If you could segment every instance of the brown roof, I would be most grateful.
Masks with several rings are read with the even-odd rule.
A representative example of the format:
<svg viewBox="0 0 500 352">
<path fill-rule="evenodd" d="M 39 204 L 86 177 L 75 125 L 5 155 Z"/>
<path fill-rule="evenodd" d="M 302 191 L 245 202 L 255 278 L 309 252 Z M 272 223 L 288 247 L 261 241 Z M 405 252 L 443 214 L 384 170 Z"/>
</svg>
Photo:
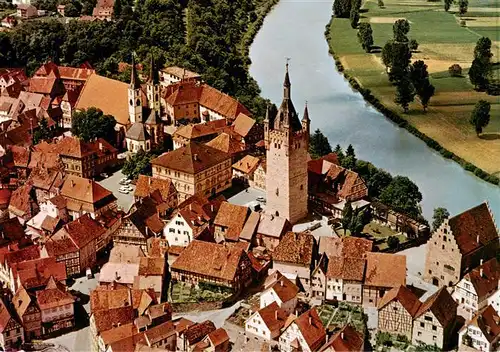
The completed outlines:
<svg viewBox="0 0 500 352">
<path fill-rule="evenodd" d="M 240 249 L 235 247 L 229 248 L 221 244 L 211 243 L 197 240 L 193 240 L 179 256 L 171 266 L 172 270 L 179 270 L 221 279 L 232 282 L 237 274 L 241 259 L 247 255 Z M 203 261 L 198 259 L 203 258 Z"/>
<path fill-rule="evenodd" d="M 205 145 L 231 155 L 243 152 L 245 149 L 245 145 L 241 141 L 236 139 L 230 134 L 224 132 L 218 135 L 218 136 L 207 143 Z"/>
<path fill-rule="evenodd" d="M 212 321 L 206 320 L 206 321 L 189 326 L 183 333 L 184 337 L 189 343 L 191 346 L 202 340 L 206 336 L 217 329 Z"/>
<path fill-rule="evenodd" d="M 343 272 L 344 261 L 342 260 L 345 258 L 338 256 L 331 256 L 333 257 L 328 257 L 328 263 L 326 273 L 326 277 L 329 278 L 342 278 Z"/>
<path fill-rule="evenodd" d="M 448 220 L 449 225 L 462 254 L 468 253 L 482 246 L 486 245 L 492 241 L 498 241 L 499 234 L 490 211 L 487 203 L 483 203 L 479 205 L 453 217 Z"/>
<path fill-rule="evenodd" d="M 312 159 L 308 161 L 308 171 L 319 175 L 323 175 L 327 173 L 330 168 L 331 164 L 339 165 L 338 158 L 336 154 L 337 153 L 331 153 L 317 159 Z"/>
<path fill-rule="evenodd" d="M 311 350 L 313 351 L 317 349 L 324 343 L 326 336 L 326 331 L 320 318 L 319 317 L 315 308 L 312 308 L 299 316 L 294 322 L 300 330 L 305 341 Z"/>
<path fill-rule="evenodd" d="M 226 122 L 223 120 L 215 120 L 197 124 L 190 124 L 179 127 L 174 133 L 172 137 L 175 139 L 181 137 L 189 140 L 193 140 L 202 137 L 213 135 L 217 135 L 218 131 L 226 126 Z"/>
<path fill-rule="evenodd" d="M 214 225 L 223 227 L 228 229 L 224 233 L 226 240 L 238 241 L 241 232 L 244 226 L 249 212 L 249 208 L 244 206 L 237 205 L 227 202 L 222 202 L 216 216 L 214 221 Z"/>
<path fill-rule="evenodd" d="M 139 270 L 138 275 L 146 276 L 155 275 L 163 275 L 165 270 L 165 259 L 161 257 L 156 258 L 150 257 L 141 257 L 139 261 Z"/>
<path fill-rule="evenodd" d="M 279 331 L 284 327 L 286 320 L 288 316 L 284 310 L 280 308 L 276 302 L 274 302 L 269 305 L 261 309 L 257 312 L 260 316 L 267 327 L 271 332 L 278 330 Z"/>
<path fill-rule="evenodd" d="M 499 289 L 500 271 L 500 266 L 496 258 L 493 258 L 474 269 L 469 273 L 467 274 L 478 296 L 478 300 L 479 302 L 489 297 Z"/>
<path fill-rule="evenodd" d="M 294 283 L 284 276 L 280 276 L 274 283 L 269 286 L 269 289 L 273 289 L 276 294 L 282 302 L 287 302 L 292 299 L 296 297 L 299 289 Z"/>
<path fill-rule="evenodd" d="M 95 181 L 74 175 L 68 175 L 65 180 L 61 190 L 61 195 L 67 199 L 68 203 L 68 209 L 72 210 L 72 203 L 76 201 L 78 206 L 80 202 L 95 204 L 104 199 L 104 198 L 115 199 L 112 192 L 103 187 Z"/>
<path fill-rule="evenodd" d="M 365 269 L 366 261 L 364 258 L 344 257 L 343 260 L 343 272 L 342 277 L 344 280 L 363 281 L 363 278 Z"/>
<path fill-rule="evenodd" d="M 330 237 L 322 236 L 319 240 L 319 247 L 318 252 L 320 256 L 321 255 L 325 252 L 328 257 L 342 257 L 343 242 L 341 238 L 335 237 Z"/>
<path fill-rule="evenodd" d="M 0 234 L 1 236 L 0 241 L 0 245 L 2 245 L 13 242 L 18 242 L 26 239 L 26 235 L 25 235 L 23 226 L 22 226 L 17 217 L 14 218 L 6 219 L 0 222 Z"/>
<path fill-rule="evenodd" d="M 260 163 L 260 159 L 251 155 L 247 155 L 241 159 L 237 162 L 232 165 L 232 168 L 242 172 L 246 174 L 249 174 L 256 170 L 258 166 Z"/>
<path fill-rule="evenodd" d="M 475 315 L 464 327 L 465 328 L 470 325 L 474 325 L 478 327 L 481 331 L 487 340 L 491 343 L 500 336 L 500 316 L 490 304 L 485 309 Z"/>
<path fill-rule="evenodd" d="M 64 177 L 64 173 L 60 171 L 47 169 L 43 168 L 37 167 L 30 173 L 29 179 L 34 187 L 40 189 L 48 191 L 53 191 L 58 192 L 62 186 Z"/>
<path fill-rule="evenodd" d="M 216 347 L 228 341 L 229 341 L 229 336 L 224 328 L 219 328 L 209 334 L 208 333 L 208 337 L 212 343 L 213 346 Z"/>
<path fill-rule="evenodd" d="M 13 263 L 17 263 L 34 259 L 40 258 L 40 250 L 38 246 L 35 245 L 31 245 L 23 248 L 9 251 L 7 246 L 6 252 L 2 251 L 0 253 L 0 263 L 8 263 L 11 267 Z"/>
<path fill-rule="evenodd" d="M 240 241 L 242 239 L 247 241 L 251 241 L 257 230 L 260 219 L 260 213 L 256 212 L 251 211 L 249 216 L 243 228 L 240 233 L 239 237 Z"/>
<path fill-rule="evenodd" d="M 66 268 L 64 262 L 56 262 L 56 257 L 49 257 L 47 258 L 39 258 L 10 264 L 14 278 L 19 279 L 21 285 L 27 289 L 38 288 L 47 285 L 50 278 L 52 278 L 59 282 L 67 279 Z"/>
<path fill-rule="evenodd" d="M 213 148 L 195 142 L 191 142 L 185 146 L 166 153 L 150 161 L 152 165 L 157 165 L 191 174 L 194 174 L 216 165 L 230 159 L 230 155 Z"/>
<path fill-rule="evenodd" d="M 418 297 L 414 294 L 411 290 L 404 286 L 400 286 L 392 289 L 385 294 L 379 302 L 378 307 L 379 311 L 392 301 L 398 301 L 413 318 L 418 310 L 421 304 Z"/>
<path fill-rule="evenodd" d="M 273 237 L 278 239 L 284 236 L 284 232 L 292 229 L 292 225 L 290 223 L 287 218 L 275 216 L 272 214 L 267 214 L 263 213 L 261 216 L 257 231 L 257 233 L 267 236 Z"/>
<path fill-rule="evenodd" d="M 342 254 L 344 257 L 365 258 L 367 252 L 372 252 L 373 246 L 373 242 L 366 239 L 349 236 L 344 238 L 343 239 Z"/>
<path fill-rule="evenodd" d="M 29 148 L 24 147 L 15 145 L 11 145 L 13 146 L 10 146 L 10 150 L 12 153 L 14 164 L 17 167 L 22 167 L 26 168 L 28 165 L 30 158 L 30 152 Z"/>
<path fill-rule="evenodd" d="M 136 183 L 136 188 L 134 194 L 135 197 L 146 197 L 151 195 L 155 190 L 159 190 L 163 199 L 166 200 L 172 195 L 177 192 L 171 180 L 167 179 L 154 178 L 149 176 L 144 175 L 140 175 Z"/>
<path fill-rule="evenodd" d="M 144 237 L 148 238 L 152 236 L 151 231 L 157 234 L 161 233 L 165 225 L 161 219 L 158 213 L 158 208 L 159 204 L 151 197 L 145 197 L 133 205 L 133 209 L 130 214 L 124 217 L 124 221 L 129 221 L 142 233 Z"/>
<path fill-rule="evenodd" d="M 361 192 L 364 196 L 368 196 L 368 189 L 365 183 L 361 177 L 357 173 L 339 166 L 332 163 L 329 170 L 326 175 L 329 180 L 337 184 L 337 195 L 343 198 L 347 198 Z"/>
<path fill-rule="evenodd" d="M 22 318 L 30 305 L 34 301 L 34 297 L 28 293 L 26 289 L 22 286 L 18 288 L 12 299 L 12 303 L 19 317 L 22 319 Z"/>
<path fill-rule="evenodd" d="M 33 186 L 28 183 L 14 190 L 11 196 L 9 206 L 9 211 L 13 212 L 16 216 L 23 216 L 27 214 L 31 211 L 34 204 L 33 190 Z"/>
<path fill-rule="evenodd" d="M 146 337 L 148 342 L 152 345 L 157 343 L 171 335 L 175 335 L 175 327 L 173 321 L 168 321 L 159 325 L 148 328 L 144 333 Z"/>
<path fill-rule="evenodd" d="M 415 315 L 415 319 L 421 316 L 429 311 L 434 315 L 444 329 L 455 319 L 458 304 L 456 303 L 446 289 L 446 287 L 442 287 L 442 288 L 432 295 L 424 302 L 420 306 L 416 314 Z"/>
<path fill-rule="evenodd" d="M 112 115 L 120 125 L 128 125 L 129 123 L 128 104 L 124 103 L 128 101 L 128 84 L 120 81 L 104 77 L 94 73 L 89 76 L 83 88 L 76 104 L 76 109 L 79 110 L 87 109 L 91 107 L 96 107 L 100 109 L 106 114 Z"/>
<path fill-rule="evenodd" d="M 235 99 L 210 86 L 204 84 L 201 95 L 199 99 L 200 105 L 207 107 L 207 108 L 216 112 L 221 115 L 233 120 L 241 113 L 243 113 L 247 115 L 251 115 L 247 108 L 240 103 Z"/>
<path fill-rule="evenodd" d="M 51 77 L 34 77 L 29 80 L 29 84 L 28 91 L 37 93 L 48 94 L 52 93 L 53 89 L 57 82 L 57 78 Z"/>
<path fill-rule="evenodd" d="M 312 234 L 308 233 L 296 233 L 290 231 L 285 234 L 273 253 L 273 261 L 277 261 L 308 266 L 312 264 L 315 246 L 315 240 Z"/>
<path fill-rule="evenodd" d="M 66 292 L 66 287 L 61 284 L 55 280 L 52 276 L 49 280 L 45 289 L 36 292 L 37 302 L 41 310 L 51 309 L 69 304 L 74 304 L 75 299 L 67 290 Z"/>
<path fill-rule="evenodd" d="M 66 238 L 70 238 L 73 242 L 79 249 L 83 249 L 87 245 L 93 240 L 96 239 L 103 234 L 106 230 L 100 223 L 95 220 L 88 213 L 81 216 L 75 220 L 69 223 L 64 225 L 64 227 L 53 235 L 52 239 L 57 240 Z"/>
<path fill-rule="evenodd" d="M 113 343 L 134 335 L 138 333 L 138 330 L 132 321 L 131 323 L 124 324 L 105 331 L 101 331 L 100 335 L 105 345 L 109 345 Z"/>
<path fill-rule="evenodd" d="M 100 333 L 111 329 L 117 326 L 117 324 L 126 324 L 132 322 L 135 317 L 135 313 L 132 306 L 123 306 L 125 307 L 115 308 L 107 310 L 92 311 L 94 318 L 97 332 Z"/>
<path fill-rule="evenodd" d="M 37 151 L 45 153 L 52 153 L 75 158 L 82 158 L 94 154 L 113 153 L 117 151 L 113 146 L 103 139 L 99 137 L 96 141 L 90 142 L 86 142 L 76 137 L 64 136 L 62 139 L 57 139 L 52 143 L 42 142 L 33 147 Z"/>
<path fill-rule="evenodd" d="M 47 252 L 50 256 L 60 256 L 71 253 L 77 252 L 78 248 L 72 240 L 68 237 L 64 238 L 52 239 L 46 242 L 45 245 Z"/>
<path fill-rule="evenodd" d="M 233 123 L 234 129 L 235 132 L 239 135 L 243 137 L 246 137 L 252 128 L 257 122 L 254 119 L 247 115 L 243 113 L 239 113 Z"/>
<path fill-rule="evenodd" d="M 381 287 L 397 287 L 406 283 L 406 256 L 392 254 L 367 252 L 367 261 L 365 281 L 365 285 Z"/>
<path fill-rule="evenodd" d="M 208 226 L 210 222 L 214 219 L 223 200 L 224 199 L 217 198 L 211 201 L 206 198 L 198 196 L 191 196 L 179 205 L 178 210 L 180 214 L 190 227 L 193 229 L 195 237 L 203 232 Z"/>
<path fill-rule="evenodd" d="M 362 352 L 363 350 L 364 339 L 363 335 L 357 332 L 355 328 L 348 324 L 343 327 L 342 329 L 335 333 L 325 345 L 321 347 L 320 352 L 332 349 L 335 352 Z"/>
<path fill-rule="evenodd" d="M 7 327 L 9 323 L 13 320 L 17 322 L 15 318 L 15 315 L 10 312 L 3 300 L 4 299 L 0 299 L 0 333 L 3 333 Z"/>
</svg>

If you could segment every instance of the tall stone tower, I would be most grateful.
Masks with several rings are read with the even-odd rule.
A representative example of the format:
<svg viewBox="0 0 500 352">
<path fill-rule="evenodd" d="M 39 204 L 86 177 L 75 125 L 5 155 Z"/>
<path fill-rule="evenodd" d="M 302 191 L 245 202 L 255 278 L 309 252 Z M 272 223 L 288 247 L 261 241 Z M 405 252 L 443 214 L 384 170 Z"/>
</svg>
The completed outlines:
<svg viewBox="0 0 500 352">
<path fill-rule="evenodd" d="M 140 81 L 139 81 L 136 70 L 134 56 L 132 56 L 132 62 L 131 81 L 128 89 L 129 111 L 129 119 L 131 124 L 138 122 L 143 123 L 142 114 L 142 101 Z"/>
<path fill-rule="evenodd" d="M 291 100 L 291 86 L 287 63 L 284 84 L 284 97 L 276 117 L 270 118 L 268 109 L 264 123 L 264 136 L 267 162 L 266 187 L 267 198 L 266 213 L 286 218 L 293 224 L 307 216 L 308 212 L 308 172 L 307 168 L 310 121 L 306 103 L 302 122 L 299 118 Z"/>
<path fill-rule="evenodd" d="M 159 115 L 160 115 L 160 90 L 159 73 L 154 61 L 153 57 L 151 55 L 150 73 L 147 84 L 147 97 L 150 109 Z"/>
</svg>

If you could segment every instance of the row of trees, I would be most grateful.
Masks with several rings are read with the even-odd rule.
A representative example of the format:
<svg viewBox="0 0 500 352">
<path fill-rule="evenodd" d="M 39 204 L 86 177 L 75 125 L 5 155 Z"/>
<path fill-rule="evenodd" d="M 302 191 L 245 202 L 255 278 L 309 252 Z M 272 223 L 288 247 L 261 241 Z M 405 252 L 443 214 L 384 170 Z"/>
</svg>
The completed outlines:
<svg viewBox="0 0 500 352">
<path fill-rule="evenodd" d="M 207 83 L 224 92 L 237 98 L 257 116 L 264 116 L 267 101 L 259 97 L 260 91 L 258 85 L 248 74 L 249 59 L 239 50 L 239 45 L 247 28 L 258 17 L 260 6 L 274 0 L 193 0 L 189 1 L 167 0 L 137 0 L 133 5 L 131 0 L 118 0 L 115 5 L 117 11 L 114 22 L 96 21 L 70 21 L 67 25 L 57 20 L 37 21 L 26 22 L 10 32 L 0 32 L 0 67 L 26 67 L 29 75 L 44 62 L 52 60 L 61 65 L 78 66 L 87 61 L 94 66 L 99 74 L 117 78 L 129 79 L 118 74 L 118 63 L 129 62 L 134 51 L 138 60 L 145 63 L 146 69 L 151 54 L 159 65 L 167 64 L 176 65 L 201 73 Z M 93 2 L 88 5 L 88 9 L 94 6 Z"/>
<path fill-rule="evenodd" d="M 415 40 L 411 40 L 407 37 L 410 30 L 410 23 L 405 19 L 398 19 L 393 26 L 393 39 L 387 42 L 383 48 L 382 53 L 382 60 L 388 71 L 390 81 L 396 85 L 396 91 L 395 102 L 403 108 L 404 112 L 408 111 L 409 104 L 414 101 L 415 96 L 418 96 L 422 106 L 425 112 L 431 98 L 435 92 L 435 88 L 430 82 L 426 64 L 420 60 L 411 64 L 412 51 L 417 50 L 418 44 Z"/>
<path fill-rule="evenodd" d="M 381 202 L 390 206 L 395 210 L 404 213 L 411 217 L 419 220 L 423 220 L 421 208 L 419 204 L 422 200 L 422 195 L 417 185 L 411 181 L 408 177 L 402 176 L 393 176 L 385 170 L 377 168 L 371 163 L 357 159 L 355 151 L 352 145 L 348 145 L 345 152 L 339 144 L 333 150 L 336 154 L 340 165 L 358 173 L 366 183 L 370 197 L 379 199 Z M 318 128 L 310 138 L 310 154 L 317 159 L 333 151 L 327 139 Z M 346 226 L 343 227 L 349 229 L 353 232 L 356 232 L 356 226 L 361 227 L 359 219 L 365 219 L 362 214 L 354 214 L 350 220 L 346 220 Z"/>
<path fill-rule="evenodd" d="M 482 37 L 477 41 L 474 52 L 474 58 L 468 74 L 471 82 L 476 88 L 482 90 L 487 88 L 489 83 L 491 79 L 492 65 L 491 59 L 493 56 L 491 49 L 492 43 L 490 38 L 486 37 Z"/>
</svg>

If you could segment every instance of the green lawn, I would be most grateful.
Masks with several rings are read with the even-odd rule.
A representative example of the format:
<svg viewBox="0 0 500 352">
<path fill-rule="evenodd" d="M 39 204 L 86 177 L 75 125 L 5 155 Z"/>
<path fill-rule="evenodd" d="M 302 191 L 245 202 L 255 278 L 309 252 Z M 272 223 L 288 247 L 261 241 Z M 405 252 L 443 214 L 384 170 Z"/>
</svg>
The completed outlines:
<svg viewBox="0 0 500 352">
<path fill-rule="evenodd" d="M 324 304 L 316 308 L 322 322 L 325 328 L 340 328 L 349 323 L 355 327 L 357 331 L 364 333 L 365 329 L 365 323 L 362 308 L 356 305 L 343 302 L 339 302 L 337 307 L 328 304 Z"/>
</svg>

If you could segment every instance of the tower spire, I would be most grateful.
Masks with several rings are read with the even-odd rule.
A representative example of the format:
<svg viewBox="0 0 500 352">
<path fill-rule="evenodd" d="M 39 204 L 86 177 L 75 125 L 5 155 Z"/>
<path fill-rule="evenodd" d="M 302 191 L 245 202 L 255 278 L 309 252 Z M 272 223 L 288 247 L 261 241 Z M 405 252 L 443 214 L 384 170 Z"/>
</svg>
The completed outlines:
<svg viewBox="0 0 500 352">
<path fill-rule="evenodd" d="M 310 121 L 308 110 L 307 100 L 305 103 L 304 113 L 303 116 L 302 121 Z"/>
<path fill-rule="evenodd" d="M 270 111 L 269 104 L 266 105 L 266 110 L 265 121 L 269 122 L 270 118 Z"/>
<path fill-rule="evenodd" d="M 137 75 L 135 63 L 134 53 L 132 53 L 132 63 L 131 78 L 130 87 L 133 89 L 139 89 L 140 87 L 140 83 L 139 79 Z"/>
<path fill-rule="evenodd" d="M 158 71 L 155 64 L 154 58 L 152 53 L 151 52 L 150 67 L 150 72 L 148 82 L 154 84 L 159 84 L 159 76 Z"/>
<path fill-rule="evenodd" d="M 284 82 L 284 98 L 286 99 L 290 99 L 291 97 L 291 84 L 289 76 L 289 62 L 290 58 L 287 57 L 286 60 L 286 70 Z"/>
</svg>

